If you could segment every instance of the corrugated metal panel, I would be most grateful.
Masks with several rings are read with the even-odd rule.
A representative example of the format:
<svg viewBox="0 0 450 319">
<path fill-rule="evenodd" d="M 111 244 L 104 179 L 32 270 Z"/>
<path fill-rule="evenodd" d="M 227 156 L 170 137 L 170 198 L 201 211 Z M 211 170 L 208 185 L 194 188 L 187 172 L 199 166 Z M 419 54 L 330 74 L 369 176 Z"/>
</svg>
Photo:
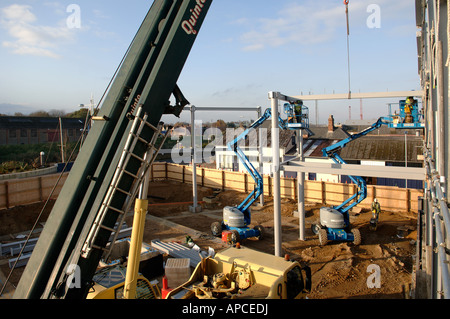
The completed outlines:
<svg viewBox="0 0 450 319">
<path fill-rule="evenodd" d="M 162 242 L 158 240 L 151 241 L 151 246 L 163 252 L 168 254 L 173 257 L 178 258 L 190 258 L 190 265 L 195 268 L 201 260 L 201 258 L 198 251 L 188 248 L 187 247 L 177 243 Z"/>
</svg>

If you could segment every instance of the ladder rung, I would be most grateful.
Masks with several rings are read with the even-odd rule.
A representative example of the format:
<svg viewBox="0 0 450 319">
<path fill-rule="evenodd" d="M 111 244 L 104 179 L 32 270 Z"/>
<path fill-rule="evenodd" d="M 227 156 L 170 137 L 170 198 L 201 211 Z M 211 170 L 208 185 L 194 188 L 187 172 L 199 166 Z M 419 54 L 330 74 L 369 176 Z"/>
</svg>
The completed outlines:
<svg viewBox="0 0 450 319">
<path fill-rule="evenodd" d="M 137 139 L 141 142 L 147 145 L 151 144 L 150 143 L 150 142 L 142 138 L 134 133 L 132 133 L 132 136 Z"/>
<path fill-rule="evenodd" d="M 126 170 L 123 170 L 124 174 L 125 172 L 126 174 L 131 176 L 137 179 L 140 178 L 138 176 Z"/>
<path fill-rule="evenodd" d="M 123 215 L 126 213 L 122 210 L 118 209 L 111 206 L 107 206 L 107 208 L 112 210 L 122 215 Z"/>
<path fill-rule="evenodd" d="M 115 187 L 115 191 L 116 190 L 126 195 L 131 196 L 132 194 L 127 191 L 124 190 L 117 187 Z"/>
<path fill-rule="evenodd" d="M 113 232 L 116 232 L 116 230 L 110 227 L 104 225 L 100 225 L 100 228 Z"/>
<path fill-rule="evenodd" d="M 155 131 L 159 131 L 157 127 L 156 127 L 150 123 L 142 119 L 141 119 L 144 123 L 145 125 L 149 127 L 153 130 Z"/>
<path fill-rule="evenodd" d="M 106 248 L 98 246 L 98 245 L 93 244 L 91 247 L 91 248 L 101 250 L 105 252 L 109 252 L 110 250 Z"/>
<path fill-rule="evenodd" d="M 131 152 L 129 152 L 130 155 L 135 158 L 141 162 L 144 162 L 144 159 Z"/>
</svg>

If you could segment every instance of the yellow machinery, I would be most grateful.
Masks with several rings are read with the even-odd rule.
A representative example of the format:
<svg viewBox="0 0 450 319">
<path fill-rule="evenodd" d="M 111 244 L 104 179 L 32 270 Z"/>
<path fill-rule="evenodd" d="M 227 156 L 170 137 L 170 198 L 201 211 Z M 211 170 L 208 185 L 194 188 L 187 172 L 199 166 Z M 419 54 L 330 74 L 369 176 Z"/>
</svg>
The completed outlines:
<svg viewBox="0 0 450 319">
<path fill-rule="evenodd" d="M 87 297 L 89 299 L 155 299 L 159 297 L 160 293 L 159 289 L 156 285 L 152 285 L 146 278 L 139 273 L 139 267 L 145 220 L 148 204 L 148 200 L 136 199 L 133 227 L 127 263 L 127 267 L 121 266 L 107 267 L 98 271 L 93 279 L 95 284 L 90 290 Z M 146 189 L 142 193 L 147 194 Z M 147 183 L 142 184 L 147 186 Z"/>
<path fill-rule="evenodd" d="M 87 296 L 87 299 L 124 299 L 126 294 L 124 289 L 127 269 L 121 266 L 114 266 L 105 268 L 97 272 L 93 279 L 95 284 L 91 287 Z M 159 298 L 160 294 L 159 288 L 155 285 L 152 285 L 146 278 L 139 274 L 138 274 L 135 281 L 136 282 L 135 293 L 135 299 L 155 299 Z"/>
<path fill-rule="evenodd" d="M 128 258 L 128 264 L 126 276 L 124 298 L 129 299 L 135 299 L 137 286 L 139 265 L 140 261 L 141 248 L 143 240 L 145 221 L 148 205 L 148 200 L 140 199 L 136 199 L 132 234 L 131 239 L 131 243 Z M 145 178 L 143 184 L 141 185 L 141 193 L 147 197 L 148 178 Z"/>
<path fill-rule="evenodd" d="M 174 289 L 167 295 L 166 299 L 241 299 L 304 299 L 311 288 L 311 272 L 309 267 L 302 268 L 298 262 L 289 261 L 279 257 L 243 247 L 239 248 L 230 247 L 217 254 L 214 258 L 209 257 L 203 260 L 198 264 L 189 281 Z M 306 275 L 303 280 L 303 271 Z"/>
<path fill-rule="evenodd" d="M 161 295 L 156 285 L 152 286 L 148 280 L 139 273 L 139 268 L 144 231 L 145 222 L 148 206 L 148 201 L 147 199 L 149 178 L 147 172 L 141 185 L 140 184 L 139 195 L 135 202 L 133 225 L 127 263 L 127 267 L 118 266 L 113 268 L 107 268 L 106 270 L 97 272 L 93 279 L 95 284 L 90 290 L 87 297 L 89 299 L 155 299 Z"/>
</svg>

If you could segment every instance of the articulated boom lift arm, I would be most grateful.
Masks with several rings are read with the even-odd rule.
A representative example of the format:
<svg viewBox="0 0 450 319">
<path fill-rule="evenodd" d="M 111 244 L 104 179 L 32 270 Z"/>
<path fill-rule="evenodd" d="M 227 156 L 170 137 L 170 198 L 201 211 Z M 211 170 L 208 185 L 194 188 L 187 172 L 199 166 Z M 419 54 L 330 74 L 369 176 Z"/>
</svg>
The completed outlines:
<svg viewBox="0 0 450 319">
<path fill-rule="evenodd" d="M 263 179 L 259 172 L 255 168 L 252 164 L 249 159 L 238 145 L 241 140 L 245 140 L 250 131 L 255 129 L 262 125 L 266 120 L 271 118 L 272 114 L 271 109 L 266 109 L 263 115 L 252 124 L 242 133 L 231 142 L 227 144 L 228 149 L 234 152 L 237 156 L 246 169 L 250 174 L 254 180 L 256 185 L 254 189 L 247 197 L 245 200 L 236 207 L 245 214 L 246 221 L 249 225 L 250 222 L 250 214 L 248 211 L 249 207 L 259 198 L 263 191 Z M 278 114 L 279 120 L 279 128 L 284 130 L 288 129 L 288 123 L 284 120 Z"/>
<path fill-rule="evenodd" d="M 376 122 L 369 127 L 362 131 L 358 133 L 353 134 L 344 140 L 340 141 L 335 144 L 325 148 L 322 151 L 324 156 L 331 158 L 335 163 L 342 164 L 346 164 L 346 162 L 341 158 L 337 152 L 343 148 L 349 143 L 361 137 L 362 137 L 379 128 L 383 125 L 389 125 L 389 119 L 384 117 L 380 117 Z M 350 197 L 345 201 L 341 204 L 333 208 L 345 214 L 353 207 L 358 204 L 362 201 L 367 197 L 367 192 L 366 181 L 362 177 L 358 176 L 349 176 L 353 183 L 355 183 L 358 187 L 357 193 Z M 350 203 L 351 205 L 345 206 Z"/>
</svg>

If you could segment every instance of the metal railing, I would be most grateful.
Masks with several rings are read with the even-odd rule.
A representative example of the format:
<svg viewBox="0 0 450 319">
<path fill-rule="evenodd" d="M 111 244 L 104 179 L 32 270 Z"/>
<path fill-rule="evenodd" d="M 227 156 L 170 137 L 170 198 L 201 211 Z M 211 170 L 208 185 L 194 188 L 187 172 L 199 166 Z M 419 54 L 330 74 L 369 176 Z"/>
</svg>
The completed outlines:
<svg viewBox="0 0 450 319">
<path fill-rule="evenodd" d="M 425 149 L 425 163 L 427 175 L 424 209 L 425 213 L 424 228 L 424 235 L 423 239 L 431 249 L 431 254 L 425 254 L 425 258 L 432 259 L 421 263 L 430 267 L 427 271 L 430 275 L 430 281 L 431 287 L 429 299 L 450 299 L 450 275 L 449 271 L 450 239 L 450 215 L 446 197 L 442 189 L 440 176 L 435 167 L 434 161 L 429 150 Z"/>
</svg>

